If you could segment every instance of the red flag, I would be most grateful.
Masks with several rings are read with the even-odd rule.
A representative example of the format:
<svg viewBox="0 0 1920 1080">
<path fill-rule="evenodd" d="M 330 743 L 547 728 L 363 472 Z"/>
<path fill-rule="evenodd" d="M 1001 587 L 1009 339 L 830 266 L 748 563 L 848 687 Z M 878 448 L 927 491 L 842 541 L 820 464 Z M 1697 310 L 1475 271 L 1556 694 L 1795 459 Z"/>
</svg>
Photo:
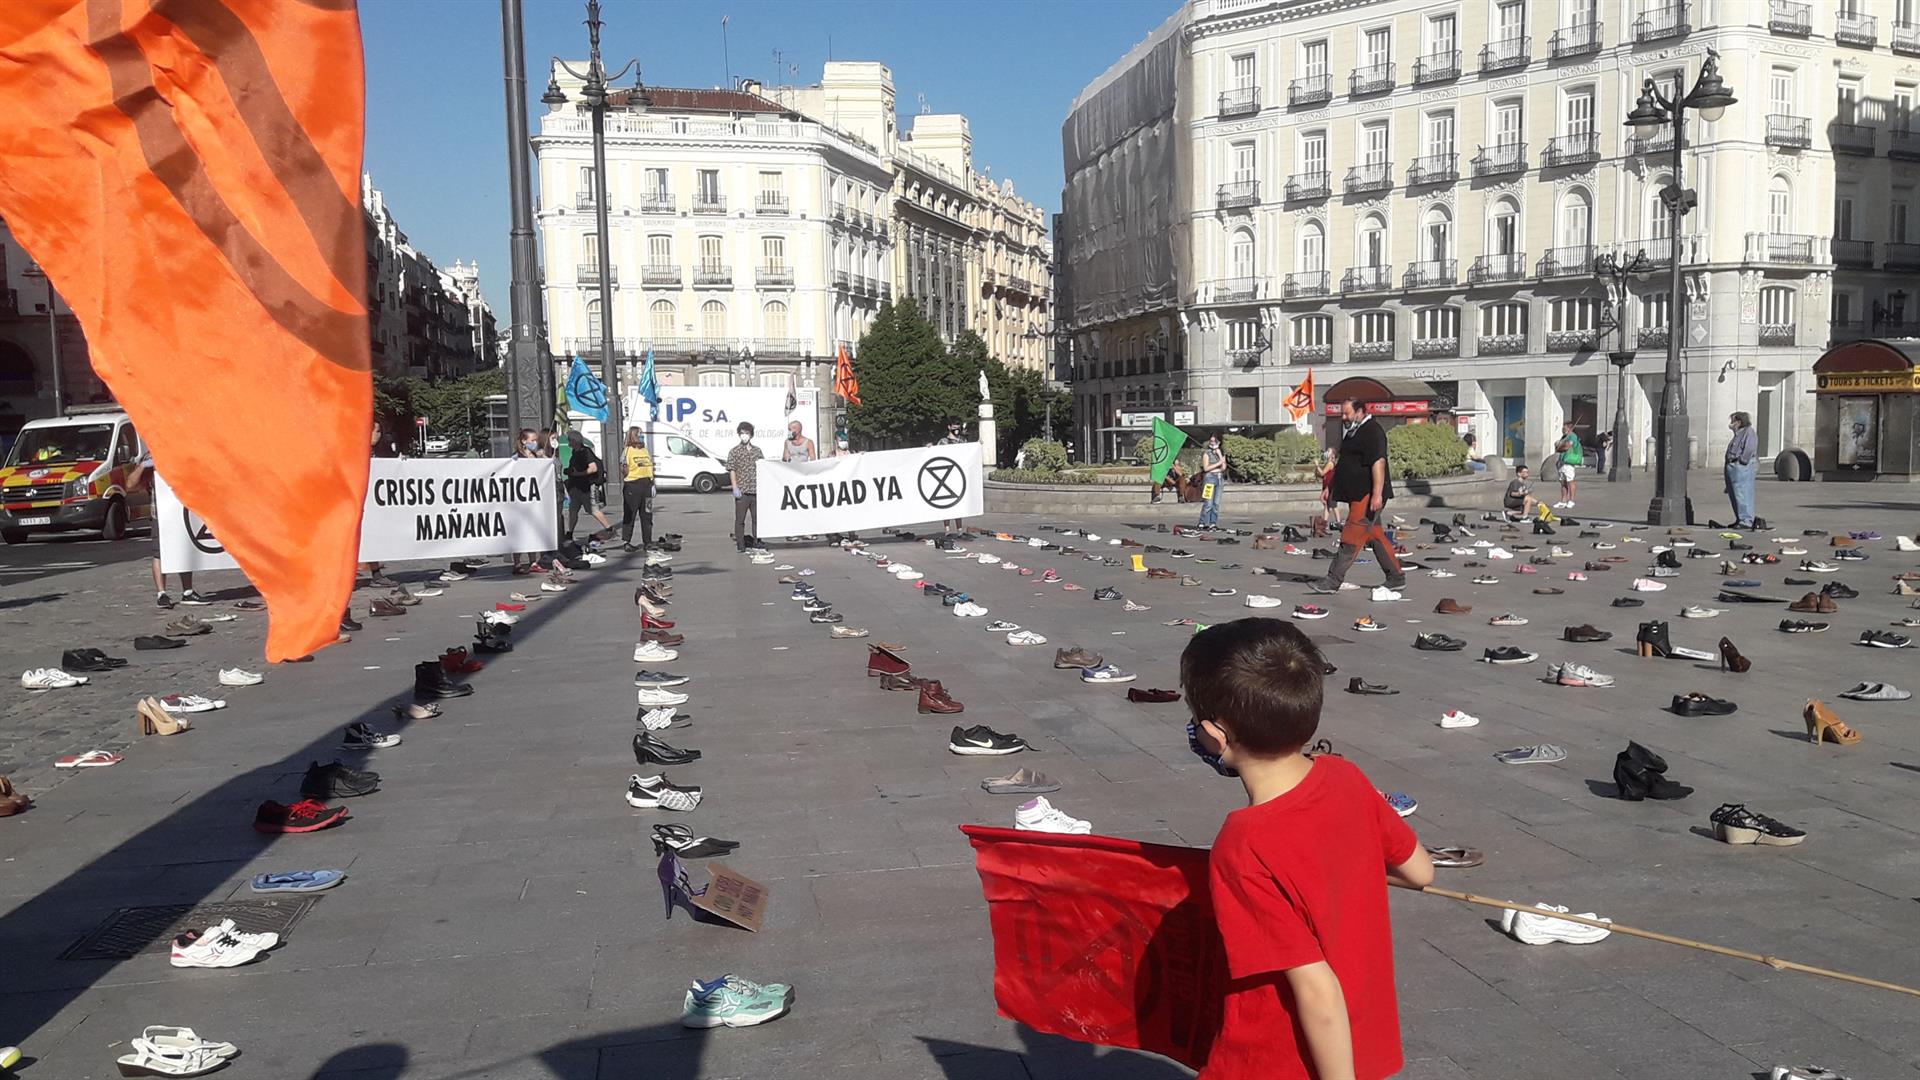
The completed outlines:
<svg viewBox="0 0 1920 1080">
<path fill-rule="evenodd" d="M 1228 979 L 1225 951 L 1211 910 L 1207 850 L 1144 843 L 1109 837 L 1044 833 L 962 825 L 975 849 L 995 945 L 995 995 L 1000 1014 L 1038 1030 L 1085 1042 L 1159 1053 L 1196 1069 L 1203 1067 L 1221 1026 Z"/>
<path fill-rule="evenodd" d="M 171 486 L 210 526 L 267 600 L 272 619 L 266 657 L 281 660 L 332 642 L 350 591 L 368 470 L 371 390 L 365 299 L 364 221 L 359 202 L 364 84 L 357 12 L 349 0 L 4 0 L 0 7 L 0 212 L 19 241 L 46 271 L 85 329 L 93 365 L 131 416 Z"/>
<path fill-rule="evenodd" d="M 852 368 L 851 361 L 844 344 L 838 346 L 834 384 L 834 392 L 846 401 L 856 405 L 862 404 L 859 397 L 859 385 Z"/>
</svg>

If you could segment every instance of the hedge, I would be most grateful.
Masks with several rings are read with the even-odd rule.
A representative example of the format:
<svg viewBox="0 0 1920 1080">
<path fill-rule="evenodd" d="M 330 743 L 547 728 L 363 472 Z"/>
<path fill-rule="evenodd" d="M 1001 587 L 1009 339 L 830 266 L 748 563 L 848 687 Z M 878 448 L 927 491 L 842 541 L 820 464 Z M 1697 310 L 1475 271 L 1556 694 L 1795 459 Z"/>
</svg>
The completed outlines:
<svg viewBox="0 0 1920 1080">
<path fill-rule="evenodd" d="M 1050 469 L 995 469 L 988 475 L 991 480 L 1008 483 L 1031 484 L 1082 485 L 1094 483 L 1095 479 L 1091 473 L 1080 471 L 1058 471 Z"/>
<path fill-rule="evenodd" d="M 1068 462 L 1065 447 L 1060 443 L 1036 437 L 1028 440 L 1021 447 L 1025 454 L 1025 469 L 1033 471 L 1047 470 L 1058 471 L 1067 468 Z"/>
<path fill-rule="evenodd" d="M 1466 472 L 1467 447 L 1451 426 L 1428 424 L 1401 424 L 1390 429 L 1387 434 L 1390 464 L 1396 476 L 1409 479 L 1421 479 L 1457 475 Z"/>
</svg>

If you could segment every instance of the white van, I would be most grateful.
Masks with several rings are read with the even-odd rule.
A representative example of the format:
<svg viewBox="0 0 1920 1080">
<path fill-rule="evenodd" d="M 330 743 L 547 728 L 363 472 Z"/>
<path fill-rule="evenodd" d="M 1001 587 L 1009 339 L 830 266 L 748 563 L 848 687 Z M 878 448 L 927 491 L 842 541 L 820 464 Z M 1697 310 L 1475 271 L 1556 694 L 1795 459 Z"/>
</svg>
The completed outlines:
<svg viewBox="0 0 1920 1080">
<path fill-rule="evenodd" d="M 691 490 L 704 494 L 729 487 L 728 470 L 724 457 L 711 452 L 690 436 L 676 429 L 658 425 L 646 425 L 644 429 L 648 447 L 654 463 L 656 490 Z"/>
</svg>

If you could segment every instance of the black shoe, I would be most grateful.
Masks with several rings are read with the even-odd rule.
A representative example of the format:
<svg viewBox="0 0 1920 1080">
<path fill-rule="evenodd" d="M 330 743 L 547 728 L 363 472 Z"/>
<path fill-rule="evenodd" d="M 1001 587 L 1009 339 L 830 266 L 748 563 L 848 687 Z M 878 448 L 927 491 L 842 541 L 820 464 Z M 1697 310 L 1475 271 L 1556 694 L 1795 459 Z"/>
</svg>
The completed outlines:
<svg viewBox="0 0 1920 1080">
<path fill-rule="evenodd" d="M 1838 581 L 1831 581 L 1820 592 L 1835 599 L 1855 599 L 1860 595 L 1858 591 Z"/>
<path fill-rule="evenodd" d="M 1454 638 L 1446 634 L 1434 633 L 1421 633 L 1417 635 L 1414 648 L 1426 651 L 1458 651 L 1464 648 L 1466 644 L 1465 640 Z"/>
<path fill-rule="evenodd" d="M 416 698 L 436 699 L 468 696 L 473 693 L 472 685 L 453 682 L 447 675 L 440 662 L 436 660 L 419 662 L 415 667 L 416 681 L 414 692 Z"/>
<path fill-rule="evenodd" d="M 1737 711 L 1737 705 L 1732 702 L 1715 698 L 1696 692 L 1673 696 L 1670 708 L 1675 714 L 1683 716 L 1713 716 L 1728 715 Z"/>
<path fill-rule="evenodd" d="M 1736 540 L 1727 542 L 1729 550 L 1743 551 L 1746 550 L 1753 550 L 1753 545 Z"/>
<path fill-rule="evenodd" d="M 61 669 L 70 672 L 102 672 L 112 669 L 110 665 L 92 655 L 90 650 L 66 650 L 62 655 Z"/>
<path fill-rule="evenodd" d="M 479 635 L 475 638 L 474 651 L 478 653 L 486 653 L 493 654 L 511 652 L 514 646 L 504 636 L 486 635 Z"/>
<path fill-rule="evenodd" d="M 1608 641 L 1613 636 L 1611 632 L 1599 630 L 1588 624 L 1566 627 L 1563 631 L 1563 639 L 1568 642 L 1579 643 L 1591 643 Z"/>
<path fill-rule="evenodd" d="M 311 763 L 300 785 L 301 794 L 317 799 L 361 796 L 378 791 L 380 778 L 377 773 L 355 770 L 336 760 L 327 764 Z"/>
<path fill-rule="evenodd" d="M 356 632 L 363 629 L 363 624 L 352 620 L 350 616 L 343 616 L 338 627 L 342 633 Z"/>
<path fill-rule="evenodd" d="M 162 592 L 156 596 L 156 605 L 161 608 L 166 609 L 171 609 L 175 607 L 175 602 L 169 594 Z"/>
<path fill-rule="evenodd" d="M 1784 579 L 1783 583 L 1787 585 L 1809 586 L 1816 584 L 1815 579 L 1803 578 L 1797 578 L 1789 576 Z"/>
<path fill-rule="evenodd" d="M 965 728 L 955 726 L 950 734 L 949 749 L 956 754 L 974 756 L 996 756 L 1010 754 L 1032 748 L 1018 735 L 998 733 L 983 725 Z"/>
<path fill-rule="evenodd" d="M 1628 747 L 1621 755 L 1640 768 L 1652 773 L 1665 774 L 1669 766 L 1658 753 L 1631 740 Z"/>
<path fill-rule="evenodd" d="M 1724 804 L 1710 814 L 1710 821 L 1715 827 L 1716 837 L 1728 843 L 1756 843 L 1773 846 L 1793 846 L 1803 841 L 1806 833 L 1769 817 L 1750 811 L 1742 804 Z"/>
<path fill-rule="evenodd" d="M 1122 595 L 1118 590 L 1111 587 L 1102 587 L 1095 591 L 1093 598 L 1100 601 L 1113 601 L 1122 599 Z"/>
<path fill-rule="evenodd" d="M 1622 597 L 1612 600 L 1612 607 L 1625 608 L 1644 606 L 1644 601 L 1636 597 Z"/>
<path fill-rule="evenodd" d="M 1361 677 L 1355 676 L 1350 681 L 1347 689 L 1349 693 L 1361 695 L 1394 695 L 1400 692 L 1384 684 L 1373 684 L 1365 682 Z"/>
<path fill-rule="evenodd" d="M 1817 633 L 1826 631 L 1829 627 L 1830 623 L 1802 620 L 1782 620 L 1778 626 L 1779 630 L 1786 633 Z"/>
<path fill-rule="evenodd" d="M 654 737 L 650 732 L 642 731 L 633 736 L 632 747 L 638 764 L 657 764 L 670 766 L 690 763 L 703 757 L 701 751 L 676 748 Z"/>
</svg>

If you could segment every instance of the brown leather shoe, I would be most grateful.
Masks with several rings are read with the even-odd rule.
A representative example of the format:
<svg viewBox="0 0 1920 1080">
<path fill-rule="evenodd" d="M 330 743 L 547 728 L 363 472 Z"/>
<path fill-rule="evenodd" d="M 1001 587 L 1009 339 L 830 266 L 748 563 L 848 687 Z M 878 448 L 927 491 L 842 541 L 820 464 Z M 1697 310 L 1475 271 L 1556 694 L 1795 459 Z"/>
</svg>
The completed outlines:
<svg viewBox="0 0 1920 1080">
<path fill-rule="evenodd" d="M 675 647 L 683 644 L 685 640 L 684 635 L 662 630 L 651 629 L 643 631 L 642 642 L 656 642 L 666 647 Z"/>
<path fill-rule="evenodd" d="M 1078 646 L 1074 646 L 1057 650 L 1053 665 L 1058 669 L 1072 669 L 1098 667 L 1104 663 L 1103 658 L 1097 654 Z"/>
<path fill-rule="evenodd" d="M 937 680 L 929 682 L 921 688 L 918 704 L 918 712 L 925 714 L 955 714 L 963 712 L 963 705 L 948 696 Z"/>
<path fill-rule="evenodd" d="M 1838 612 L 1837 603 L 1828 595 L 1823 593 L 1816 596 L 1816 612 L 1824 614 L 1833 614 Z"/>
<path fill-rule="evenodd" d="M 1152 567 L 1147 570 L 1147 576 L 1150 579 L 1163 580 L 1177 578 L 1178 574 L 1171 569 L 1158 567 Z"/>
<path fill-rule="evenodd" d="M 1255 537 L 1251 545 L 1254 550 L 1274 550 L 1279 548 L 1280 544 L 1278 536 L 1264 534 Z"/>
<path fill-rule="evenodd" d="M 1819 611 L 1819 602 L 1823 597 L 1819 594 L 1810 591 L 1789 605 L 1789 611 L 1812 613 Z"/>
<path fill-rule="evenodd" d="M 870 645 L 867 673 L 870 677 L 880 677 L 891 674 L 907 674 L 910 670 L 910 664 L 894 653 L 878 645 Z"/>
<path fill-rule="evenodd" d="M 1472 609 L 1471 605 L 1462 605 L 1451 598 L 1443 598 L 1436 605 L 1435 612 L 1440 614 L 1457 615 L 1471 613 Z"/>
<path fill-rule="evenodd" d="M 1564 627 L 1563 634 L 1564 640 L 1577 643 L 1598 642 L 1609 640 L 1613 635 L 1609 632 L 1599 630 L 1588 623 L 1577 626 Z"/>
<path fill-rule="evenodd" d="M 1129 538 L 1121 538 L 1120 546 L 1124 548 L 1139 548 L 1143 547 L 1142 542 Z"/>
<path fill-rule="evenodd" d="M 884 690 L 897 691 L 918 691 L 930 681 L 913 676 L 909 674 L 901 673 L 881 675 L 879 686 Z"/>
<path fill-rule="evenodd" d="M 1590 561 L 1584 564 L 1584 570 L 1591 572 L 1610 571 L 1613 565 L 1603 562 Z"/>
<path fill-rule="evenodd" d="M 1141 703 L 1164 703 L 1178 701 L 1181 695 L 1176 691 L 1156 688 L 1148 689 L 1130 688 L 1127 693 L 1127 701 Z"/>
<path fill-rule="evenodd" d="M 1830 538 L 1830 546 L 1835 548 L 1850 547 L 1856 546 L 1856 542 L 1848 536 L 1842 535 L 1835 535 Z"/>
</svg>

